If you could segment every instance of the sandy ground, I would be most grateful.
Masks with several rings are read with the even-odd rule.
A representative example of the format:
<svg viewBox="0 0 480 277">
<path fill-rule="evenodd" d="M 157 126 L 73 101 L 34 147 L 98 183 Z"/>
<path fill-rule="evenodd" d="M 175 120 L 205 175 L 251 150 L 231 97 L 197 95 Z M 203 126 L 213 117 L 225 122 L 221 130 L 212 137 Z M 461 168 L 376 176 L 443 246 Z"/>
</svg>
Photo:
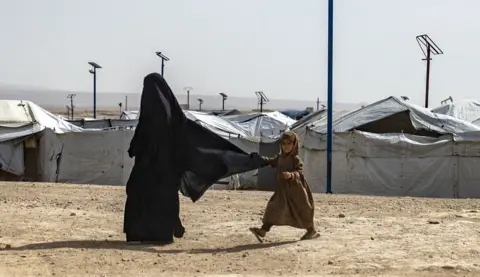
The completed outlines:
<svg viewBox="0 0 480 277">
<path fill-rule="evenodd" d="M 285 227 L 274 228 L 264 244 L 259 244 L 248 231 L 248 227 L 259 224 L 262 212 L 271 193 L 231 191 L 210 191 L 196 204 L 183 197 L 182 216 L 187 232 L 185 237 L 168 246 L 149 246 L 125 245 L 122 230 L 124 187 L 20 183 L 0 183 L 0 276 L 212 276 L 221 275 L 254 276 L 306 275 L 319 276 L 480 276 L 480 200 L 466 200 L 364 197 L 360 196 L 316 195 L 316 222 L 322 235 L 319 239 L 308 241 L 297 241 L 304 231 Z"/>
</svg>

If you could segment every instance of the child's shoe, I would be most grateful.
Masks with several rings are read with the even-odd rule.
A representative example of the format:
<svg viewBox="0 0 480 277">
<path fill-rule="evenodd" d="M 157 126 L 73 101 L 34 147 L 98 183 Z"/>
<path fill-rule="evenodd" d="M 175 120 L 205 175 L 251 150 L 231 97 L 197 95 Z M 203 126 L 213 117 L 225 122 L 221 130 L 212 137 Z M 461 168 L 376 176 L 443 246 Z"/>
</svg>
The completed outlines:
<svg viewBox="0 0 480 277">
<path fill-rule="evenodd" d="M 301 240 L 309 240 L 314 239 L 320 237 L 320 234 L 315 230 L 309 230 L 311 231 L 307 231 L 301 238 Z"/>
<path fill-rule="evenodd" d="M 267 231 L 263 230 L 264 229 L 253 227 L 255 228 L 249 228 L 249 229 L 255 236 L 260 243 L 264 243 L 263 242 L 262 238 L 264 238 L 266 234 Z"/>
</svg>

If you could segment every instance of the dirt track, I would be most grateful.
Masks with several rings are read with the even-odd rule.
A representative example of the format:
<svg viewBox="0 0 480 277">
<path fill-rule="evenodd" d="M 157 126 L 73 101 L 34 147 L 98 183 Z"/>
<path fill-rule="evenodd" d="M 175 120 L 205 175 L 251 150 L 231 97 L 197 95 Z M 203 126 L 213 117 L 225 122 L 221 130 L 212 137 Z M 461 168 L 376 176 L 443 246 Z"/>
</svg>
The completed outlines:
<svg viewBox="0 0 480 277">
<path fill-rule="evenodd" d="M 186 236 L 170 246 L 157 247 L 125 245 L 122 230 L 124 187 L 88 186 L 0 182 L 0 276 L 141 276 L 191 276 L 235 274 L 246 276 L 312 275 L 317 276 L 337 275 L 358 276 L 480 276 L 480 200 L 461 200 L 370 197 L 329 195 L 316 195 L 316 223 L 323 236 L 313 241 L 297 241 L 304 232 L 289 228 L 275 228 L 264 244 L 258 244 L 247 228 L 259 224 L 262 212 L 270 194 L 257 192 L 210 191 L 196 205 L 184 198 L 182 204 L 182 217 L 187 230 Z"/>
</svg>

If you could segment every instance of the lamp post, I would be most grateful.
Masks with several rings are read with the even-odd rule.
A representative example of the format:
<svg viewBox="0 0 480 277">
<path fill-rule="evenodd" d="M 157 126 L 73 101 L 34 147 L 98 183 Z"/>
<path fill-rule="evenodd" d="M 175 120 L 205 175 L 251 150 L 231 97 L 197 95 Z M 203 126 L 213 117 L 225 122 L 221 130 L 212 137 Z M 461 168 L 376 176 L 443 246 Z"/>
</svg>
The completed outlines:
<svg viewBox="0 0 480 277">
<path fill-rule="evenodd" d="M 95 120 L 96 118 L 96 70 L 102 68 L 101 66 L 94 62 L 89 62 L 88 64 L 92 66 L 94 68 L 89 70 L 90 73 L 93 74 L 93 116 Z"/>
<path fill-rule="evenodd" d="M 190 91 L 194 89 L 191 87 L 184 87 L 184 89 L 187 93 L 187 110 L 191 109 L 190 108 Z"/>
<path fill-rule="evenodd" d="M 156 52 L 156 55 L 162 59 L 161 71 L 161 75 L 164 76 L 164 73 L 165 61 L 167 61 L 171 60 L 160 52 Z"/>
<path fill-rule="evenodd" d="M 224 93 L 223 92 L 219 94 L 222 96 L 222 111 L 226 110 L 225 109 L 225 100 L 229 97 Z"/>
</svg>

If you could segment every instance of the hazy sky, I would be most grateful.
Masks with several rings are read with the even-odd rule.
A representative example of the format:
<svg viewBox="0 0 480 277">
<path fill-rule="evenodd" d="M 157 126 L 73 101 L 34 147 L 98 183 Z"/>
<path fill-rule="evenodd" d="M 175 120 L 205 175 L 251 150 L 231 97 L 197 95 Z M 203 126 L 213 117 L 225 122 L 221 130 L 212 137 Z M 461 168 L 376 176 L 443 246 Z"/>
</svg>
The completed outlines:
<svg viewBox="0 0 480 277">
<path fill-rule="evenodd" d="M 165 76 L 176 93 L 182 93 L 183 86 L 192 86 L 196 94 L 217 94 L 221 91 L 233 96 L 254 96 L 254 90 L 262 90 L 271 98 L 302 99 L 326 99 L 327 25 L 327 0 L 71 0 L 0 0 L 0 83 L 77 91 L 91 91 L 92 77 L 88 72 L 88 61 L 94 60 L 104 67 L 98 74 L 98 92 L 141 92 L 143 77 L 153 71 L 159 71 L 161 62 L 154 52 L 162 51 L 172 60 L 166 63 Z M 390 95 L 408 95 L 414 103 L 423 104 L 425 73 L 423 57 L 414 37 L 426 32 L 446 53 L 433 59 L 431 75 L 431 106 L 435 106 L 443 99 L 451 95 L 455 98 L 479 98 L 480 56 L 474 51 L 480 48 L 480 0 L 335 0 L 334 97 L 336 102 L 371 102 Z"/>
</svg>

